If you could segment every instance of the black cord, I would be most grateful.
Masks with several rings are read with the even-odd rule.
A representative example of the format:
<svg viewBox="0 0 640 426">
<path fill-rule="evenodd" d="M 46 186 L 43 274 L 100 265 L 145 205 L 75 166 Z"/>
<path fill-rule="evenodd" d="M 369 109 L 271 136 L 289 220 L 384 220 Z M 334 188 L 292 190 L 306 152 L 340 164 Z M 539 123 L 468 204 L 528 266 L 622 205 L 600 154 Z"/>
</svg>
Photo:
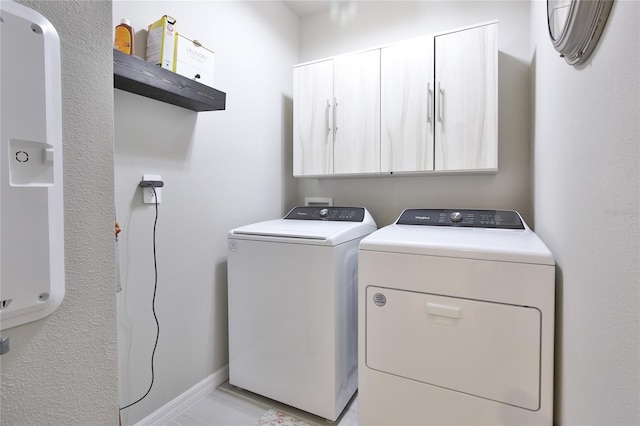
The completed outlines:
<svg viewBox="0 0 640 426">
<path fill-rule="evenodd" d="M 144 395 L 134 402 L 121 408 L 120 411 L 121 411 L 134 405 L 143 400 L 150 392 L 154 383 L 155 378 L 154 369 L 154 361 L 156 349 L 158 344 L 160 329 L 159 323 L 155 308 L 155 304 L 158 280 L 157 260 L 156 249 L 156 230 L 158 218 L 158 200 L 155 188 L 152 186 L 153 195 L 155 200 L 155 217 L 153 229 L 153 248 L 154 270 L 155 275 L 153 296 L 152 303 L 152 310 L 156 325 L 157 330 L 155 342 L 152 353 L 151 360 L 151 382 L 148 389 Z"/>
</svg>

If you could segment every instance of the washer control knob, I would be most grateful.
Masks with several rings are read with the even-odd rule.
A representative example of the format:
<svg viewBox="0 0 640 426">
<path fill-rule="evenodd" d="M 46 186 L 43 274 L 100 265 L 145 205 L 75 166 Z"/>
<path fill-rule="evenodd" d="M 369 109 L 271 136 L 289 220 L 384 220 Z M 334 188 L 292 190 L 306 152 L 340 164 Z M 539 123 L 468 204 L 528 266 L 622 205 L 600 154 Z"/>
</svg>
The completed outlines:
<svg viewBox="0 0 640 426">
<path fill-rule="evenodd" d="M 327 217 L 327 216 L 329 212 L 329 210 L 325 208 L 324 208 L 322 209 L 321 209 L 319 213 L 322 218 Z"/>
<path fill-rule="evenodd" d="M 461 213 L 457 211 L 450 213 L 450 219 L 453 223 L 457 223 L 461 222 L 463 217 Z"/>
</svg>

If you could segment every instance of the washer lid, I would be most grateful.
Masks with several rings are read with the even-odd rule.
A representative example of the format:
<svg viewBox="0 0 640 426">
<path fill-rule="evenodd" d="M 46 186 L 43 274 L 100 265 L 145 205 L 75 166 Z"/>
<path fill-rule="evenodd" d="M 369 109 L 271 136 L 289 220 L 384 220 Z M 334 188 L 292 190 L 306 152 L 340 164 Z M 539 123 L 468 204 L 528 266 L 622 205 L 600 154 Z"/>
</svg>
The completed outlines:
<svg viewBox="0 0 640 426">
<path fill-rule="evenodd" d="M 438 226 L 404 225 L 392 224 L 373 233 L 362 240 L 359 247 L 361 250 L 448 257 L 551 265 L 555 264 L 552 254 L 540 239 L 527 226 L 523 229 L 505 229 Z"/>
<path fill-rule="evenodd" d="M 284 218 L 256 223 L 234 229 L 229 232 L 229 238 L 320 245 L 335 246 L 356 239 L 361 238 L 376 230 L 376 223 L 366 209 L 359 207 L 305 207 L 293 208 Z"/>
</svg>

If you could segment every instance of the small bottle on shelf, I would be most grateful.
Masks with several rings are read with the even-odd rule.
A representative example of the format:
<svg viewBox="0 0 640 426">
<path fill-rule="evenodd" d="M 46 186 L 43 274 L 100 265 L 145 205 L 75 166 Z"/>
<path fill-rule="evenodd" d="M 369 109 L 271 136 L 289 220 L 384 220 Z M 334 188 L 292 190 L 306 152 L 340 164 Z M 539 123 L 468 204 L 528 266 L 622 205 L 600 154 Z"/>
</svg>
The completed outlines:
<svg viewBox="0 0 640 426">
<path fill-rule="evenodd" d="M 134 54 L 134 32 L 132 28 L 128 19 L 122 18 L 120 24 L 116 26 L 115 31 L 115 35 L 114 48 L 116 48 L 120 51 L 127 54 L 132 55 Z"/>
</svg>

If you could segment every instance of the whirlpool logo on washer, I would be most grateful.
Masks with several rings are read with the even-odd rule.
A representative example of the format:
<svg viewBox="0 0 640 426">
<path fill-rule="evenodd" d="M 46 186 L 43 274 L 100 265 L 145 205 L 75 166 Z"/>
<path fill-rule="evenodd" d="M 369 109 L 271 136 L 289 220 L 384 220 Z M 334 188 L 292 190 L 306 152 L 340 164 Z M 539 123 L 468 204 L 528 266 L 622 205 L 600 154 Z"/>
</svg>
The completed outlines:
<svg viewBox="0 0 640 426">
<path fill-rule="evenodd" d="M 373 302 L 376 306 L 381 307 L 386 305 L 386 297 L 384 294 L 380 293 L 375 293 L 373 296 Z"/>
</svg>

